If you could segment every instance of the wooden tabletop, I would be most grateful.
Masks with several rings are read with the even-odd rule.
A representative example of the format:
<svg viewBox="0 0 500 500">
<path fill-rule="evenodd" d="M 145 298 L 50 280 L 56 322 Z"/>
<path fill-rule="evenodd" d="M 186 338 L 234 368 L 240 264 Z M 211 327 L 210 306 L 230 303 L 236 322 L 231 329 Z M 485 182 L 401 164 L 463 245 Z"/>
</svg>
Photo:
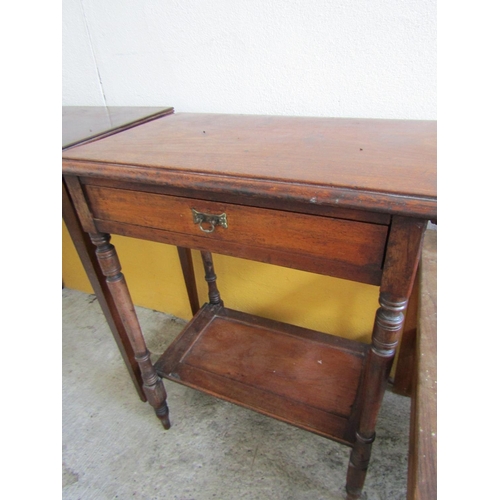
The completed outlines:
<svg viewBox="0 0 500 500">
<path fill-rule="evenodd" d="M 211 182 L 211 186 L 225 183 L 248 194 L 286 196 L 308 202 L 370 209 L 436 219 L 436 121 L 428 121 L 294 117 L 179 113 L 150 122 L 97 142 L 73 148 L 63 155 L 65 172 L 81 175 L 97 175 L 153 183 Z"/>
<path fill-rule="evenodd" d="M 129 127 L 134 124 L 142 123 L 146 119 L 151 119 L 169 114 L 173 112 L 173 107 L 152 107 L 112 106 L 108 107 L 100 106 L 62 106 L 62 147 L 64 149 L 76 144 L 105 135 L 111 132 L 115 133 L 121 129 Z"/>
</svg>

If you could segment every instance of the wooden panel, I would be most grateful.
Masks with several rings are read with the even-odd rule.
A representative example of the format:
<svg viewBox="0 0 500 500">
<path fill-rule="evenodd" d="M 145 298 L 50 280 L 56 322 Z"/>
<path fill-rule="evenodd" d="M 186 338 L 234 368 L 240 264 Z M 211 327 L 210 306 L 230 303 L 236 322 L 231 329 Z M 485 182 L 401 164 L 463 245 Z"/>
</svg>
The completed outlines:
<svg viewBox="0 0 500 500">
<path fill-rule="evenodd" d="M 413 382 L 415 366 L 415 353 L 416 345 L 418 306 L 420 290 L 419 280 L 415 279 L 405 315 L 405 319 L 402 336 L 399 345 L 399 350 L 397 356 L 397 365 L 392 369 L 394 373 L 393 388 L 394 393 L 411 397 L 413 389 Z"/>
<path fill-rule="evenodd" d="M 429 230 L 425 234 L 420 271 L 420 302 L 418 319 L 415 386 L 412 401 L 412 410 L 410 444 L 408 485 L 408 500 L 433 500 L 437 498 L 437 273 L 437 231 Z"/>
<path fill-rule="evenodd" d="M 276 249 L 303 255 L 315 256 L 347 263 L 356 266 L 377 269 L 381 269 L 388 229 L 386 226 L 273 210 L 200 200 L 94 186 L 84 186 L 94 218 L 121 222 L 221 241 L 236 243 L 245 246 Z M 205 213 L 227 215 L 228 228 L 217 227 L 213 233 L 204 233 L 193 221 L 192 208 Z"/>
<path fill-rule="evenodd" d="M 249 389 L 248 385 L 235 381 L 228 383 L 228 379 L 219 375 L 205 372 L 189 365 L 182 365 L 175 377 L 166 375 L 166 378 L 240 406 L 253 410 L 265 415 L 282 421 L 322 436 L 351 446 L 354 439 L 350 423 L 346 418 L 311 407 L 297 401 L 281 397 L 271 392 L 254 387 Z"/>
<path fill-rule="evenodd" d="M 197 342 L 183 358 L 183 363 L 243 383 L 251 383 L 255 387 L 273 392 L 328 412 L 334 412 L 341 416 L 349 417 L 356 393 L 356 387 L 351 385 L 351 380 L 359 375 L 361 361 L 354 363 L 351 354 L 331 349 L 326 351 L 321 343 L 309 343 L 304 339 L 291 336 L 278 335 L 271 329 L 255 329 L 255 326 L 238 321 L 215 317 L 206 328 L 203 335 L 203 342 Z M 305 392 L 299 391 L 297 386 L 306 384 L 310 390 Z"/>
<path fill-rule="evenodd" d="M 256 317 L 220 307 L 205 306 L 157 362 L 156 368 L 162 376 L 321 434 L 344 442 L 348 440 L 351 417 L 354 410 L 362 368 L 367 346 L 333 336 Z"/>
</svg>

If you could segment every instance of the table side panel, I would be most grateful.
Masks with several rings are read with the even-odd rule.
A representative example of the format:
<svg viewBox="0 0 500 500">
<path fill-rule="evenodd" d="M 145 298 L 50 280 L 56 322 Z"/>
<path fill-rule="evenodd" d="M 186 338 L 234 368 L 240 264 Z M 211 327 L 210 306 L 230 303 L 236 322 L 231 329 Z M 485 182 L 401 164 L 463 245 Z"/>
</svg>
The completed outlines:
<svg viewBox="0 0 500 500">
<path fill-rule="evenodd" d="M 165 378 L 211 395 L 220 399 L 233 403 L 322 436 L 352 446 L 354 441 L 351 429 L 351 423 L 347 418 L 318 409 L 297 401 L 278 396 L 266 390 L 254 386 L 249 391 L 249 386 L 236 380 L 228 383 L 228 379 L 217 374 L 209 373 L 188 365 L 184 365 L 179 368 L 178 378 L 165 375 Z"/>
<path fill-rule="evenodd" d="M 429 230 L 425 233 L 420 270 L 420 278 L 421 284 L 417 334 L 416 365 L 412 406 L 408 482 L 408 500 L 431 500 L 437 498 L 437 231 Z"/>
</svg>

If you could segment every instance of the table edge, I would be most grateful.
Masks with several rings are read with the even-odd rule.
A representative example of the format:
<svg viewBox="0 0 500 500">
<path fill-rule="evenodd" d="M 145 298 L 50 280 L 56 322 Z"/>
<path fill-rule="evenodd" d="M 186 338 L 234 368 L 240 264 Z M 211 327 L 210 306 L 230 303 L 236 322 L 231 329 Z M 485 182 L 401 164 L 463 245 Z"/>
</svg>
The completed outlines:
<svg viewBox="0 0 500 500">
<path fill-rule="evenodd" d="M 109 129 L 70 143 L 63 146 L 62 151 L 64 152 L 74 147 L 79 146 L 96 141 L 140 125 L 174 113 L 174 107 L 168 107 L 159 111 L 125 123 Z M 134 106 L 130 106 L 132 109 Z"/>
<path fill-rule="evenodd" d="M 202 191 L 237 194 L 242 196 L 270 198 L 277 199 L 281 198 L 295 202 L 365 210 L 414 217 L 437 221 L 437 197 L 414 196 L 401 193 L 397 193 L 348 188 L 330 185 L 294 182 L 202 172 L 197 172 L 122 164 L 63 158 L 63 175 L 81 176 L 99 178 L 161 186 L 165 186 Z"/>
</svg>

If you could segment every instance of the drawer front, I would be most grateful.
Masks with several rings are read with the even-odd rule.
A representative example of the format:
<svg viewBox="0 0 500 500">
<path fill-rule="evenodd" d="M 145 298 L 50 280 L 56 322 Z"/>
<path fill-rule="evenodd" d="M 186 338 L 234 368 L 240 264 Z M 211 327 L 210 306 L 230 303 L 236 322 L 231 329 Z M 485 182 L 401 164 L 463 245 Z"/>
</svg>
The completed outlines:
<svg viewBox="0 0 500 500">
<path fill-rule="evenodd" d="M 235 245 L 242 247 L 268 249 L 314 258 L 343 262 L 349 265 L 377 269 L 381 269 L 388 230 L 388 226 L 277 210 L 223 203 L 91 185 L 86 185 L 85 189 L 91 212 L 95 220 L 110 221 L 159 230 Z M 193 210 L 201 214 L 215 215 L 219 216 L 225 214 L 227 226 L 213 225 L 208 221 L 200 224 L 194 221 Z"/>
</svg>

